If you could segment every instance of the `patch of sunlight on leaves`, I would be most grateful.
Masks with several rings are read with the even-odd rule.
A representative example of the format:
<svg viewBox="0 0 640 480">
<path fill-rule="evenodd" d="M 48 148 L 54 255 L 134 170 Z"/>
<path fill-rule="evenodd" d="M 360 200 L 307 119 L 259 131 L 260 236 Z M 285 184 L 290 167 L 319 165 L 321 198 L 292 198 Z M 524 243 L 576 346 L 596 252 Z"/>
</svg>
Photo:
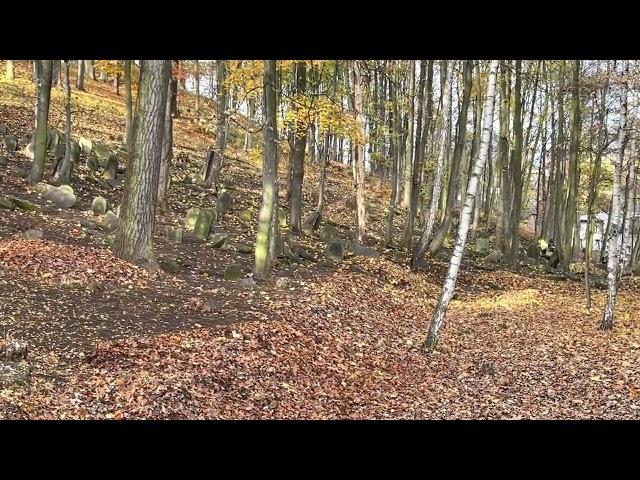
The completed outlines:
<svg viewBox="0 0 640 480">
<path fill-rule="evenodd" d="M 473 307 L 491 310 L 498 308 L 509 310 L 516 308 L 527 306 L 539 306 L 543 304 L 541 299 L 542 293 L 536 289 L 526 289 L 504 293 L 492 298 L 481 298 L 473 302 Z"/>
</svg>

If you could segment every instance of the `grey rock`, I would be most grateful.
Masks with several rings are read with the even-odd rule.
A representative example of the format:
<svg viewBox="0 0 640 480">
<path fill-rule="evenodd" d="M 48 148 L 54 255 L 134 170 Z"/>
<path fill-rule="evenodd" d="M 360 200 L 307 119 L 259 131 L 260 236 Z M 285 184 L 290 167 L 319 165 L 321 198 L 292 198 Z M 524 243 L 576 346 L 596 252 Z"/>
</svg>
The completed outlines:
<svg viewBox="0 0 640 480">
<path fill-rule="evenodd" d="M 169 239 L 177 243 L 181 243 L 183 239 L 183 230 L 181 227 L 178 227 L 170 229 L 169 234 Z"/>
<path fill-rule="evenodd" d="M 9 152 L 15 152 L 18 148 L 18 140 L 16 136 L 14 135 L 6 135 L 3 137 L 3 141 L 6 151 Z"/>
<path fill-rule="evenodd" d="M 227 267 L 225 271 L 224 278 L 224 279 L 230 281 L 234 281 L 238 280 L 241 276 L 242 274 L 242 270 L 240 266 L 238 265 L 233 264 L 228 266 Z"/>
<path fill-rule="evenodd" d="M 335 261 L 342 261 L 344 257 L 344 253 L 342 243 L 338 241 L 332 241 L 327 244 L 325 252 L 326 257 Z"/>
<path fill-rule="evenodd" d="M 107 180 L 116 180 L 117 176 L 118 168 L 118 159 L 116 155 L 112 154 L 108 158 L 103 175 L 103 178 Z"/>
<path fill-rule="evenodd" d="M 247 278 L 240 279 L 238 282 L 239 285 L 245 288 L 255 288 L 257 285 L 256 281 L 251 277 L 247 277 Z"/>
<path fill-rule="evenodd" d="M 339 239 L 337 228 L 329 224 L 325 224 L 320 230 L 320 239 L 324 242 L 330 242 Z"/>
<path fill-rule="evenodd" d="M 208 239 L 213 222 L 214 215 L 212 209 L 200 209 L 196 223 L 194 227 L 193 234 L 202 241 L 206 241 Z"/>
<path fill-rule="evenodd" d="M 32 212 L 40 210 L 39 209 L 39 207 L 31 202 L 15 197 L 11 197 L 11 200 L 16 207 L 23 210 Z"/>
<path fill-rule="evenodd" d="M 370 258 L 376 258 L 381 255 L 374 249 L 366 246 L 362 246 L 355 242 L 350 242 L 349 248 L 352 253 L 357 256 L 362 256 Z"/>
<path fill-rule="evenodd" d="M 60 185 L 62 186 L 49 188 L 43 195 L 44 198 L 54 204 L 56 208 L 65 209 L 71 208 L 76 204 L 77 199 L 71 186 L 67 185 Z"/>
<path fill-rule="evenodd" d="M 109 231 L 113 231 L 117 229 L 119 224 L 119 218 L 116 214 L 109 210 L 101 219 L 100 224 L 105 230 Z"/>
<path fill-rule="evenodd" d="M 167 260 L 163 261 L 160 261 L 159 264 L 160 268 L 164 271 L 171 274 L 175 274 L 179 273 L 180 269 L 180 265 L 176 262 L 173 260 Z"/>
<path fill-rule="evenodd" d="M 476 239 L 475 244 L 475 252 L 481 255 L 487 255 L 490 251 L 490 242 L 489 238 L 483 237 L 481 237 Z"/>
<path fill-rule="evenodd" d="M 219 215 L 222 216 L 233 208 L 233 198 L 228 191 L 222 191 L 219 195 L 217 199 L 216 209 Z"/>
<path fill-rule="evenodd" d="M 200 212 L 200 208 L 196 207 L 193 207 L 187 211 L 185 222 L 185 230 L 189 231 L 193 231 L 199 216 Z"/>
<path fill-rule="evenodd" d="M 91 152 L 93 147 L 93 143 L 88 139 L 84 137 L 81 137 L 78 142 L 79 145 L 81 150 L 85 155 L 89 155 Z"/>
<path fill-rule="evenodd" d="M 285 288 L 289 286 L 290 282 L 288 278 L 284 277 L 280 277 L 278 278 L 277 278 L 275 283 L 277 288 Z"/>
<path fill-rule="evenodd" d="M 97 216 L 104 215 L 106 212 L 108 207 L 108 203 L 106 199 L 102 196 L 98 196 L 93 199 L 91 207 L 93 214 Z"/>
<path fill-rule="evenodd" d="M 220 248 L 224 245 L 228 238 L 228 234 L 220 232 L 215 234 L 211 237 L 210 242 L 213 248 Z"/>
<path fill-rule="evenodd" d="M 488 259 L 492 262 L 495 263 L 499 263 L 501 260 L 503 255 L 501 251 L 499 250 L 494 250 L 488 255 Z"/>
<path fill-rule="evenodd" d="M 13 201 L 9 198 L 0 196 L 0 209 L 15 210 L 16 206 Z"/>
<path fill-rule="evenodd" d="M 29 240 L 38 239 L 42 239 L 44 236 L 42 230 L 36 229 L 30 229 L 22 233 L 22 235 L 25 239 Z"/>
<path fill-rule="evenodd" d="M 250 245 L 243 243 L 236 242 L 233 245 L 238 252 L 243 253 L 253 253 L 254 249 L 254 247 Z"/>
</svg>

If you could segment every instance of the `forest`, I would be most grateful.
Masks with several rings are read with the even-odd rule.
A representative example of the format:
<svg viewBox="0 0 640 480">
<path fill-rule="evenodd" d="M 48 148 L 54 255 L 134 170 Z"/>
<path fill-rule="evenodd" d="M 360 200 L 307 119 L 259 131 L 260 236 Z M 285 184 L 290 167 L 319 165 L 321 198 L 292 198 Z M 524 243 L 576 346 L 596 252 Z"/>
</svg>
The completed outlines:
<svg viewBox="0 0 640 480">
<path fill-rule="evenodd" d="M 624 60 L 224 60 L 0 60 L 0 419 L 640 419 L 640 202 L 635 173 L 639 164 L 640 62 Z"/>
</svg>

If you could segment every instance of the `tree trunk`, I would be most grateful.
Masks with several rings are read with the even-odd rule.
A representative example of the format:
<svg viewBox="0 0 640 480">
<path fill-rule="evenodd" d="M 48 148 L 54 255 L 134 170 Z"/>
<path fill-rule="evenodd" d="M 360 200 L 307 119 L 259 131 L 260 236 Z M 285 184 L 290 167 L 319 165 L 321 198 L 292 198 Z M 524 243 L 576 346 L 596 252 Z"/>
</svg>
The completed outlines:
<svg viewBox="0 0 640 480">
<path fill-rule="evenodd" d="M 613 182 L 612 205 L 608 238 L 607 285 L 607 301 L 601 323 L 601 330 L 612 330 L 614 321 L 614 312 L 617 293 L 620 258 L 620 245 L 622 221 L 622 209 L 621 186 L 622 168 L 624 157 L 624 151 L 627 140 L 626 130 L 628 77 L 628 61 L 623 60 L 622 65 L 620 123 L 618 141 L 618 154 L 616 158 Z"/>
<path fill-rule="evenodd" d="M 519 233 L 522 199 L 523 190 L 522 177 L 523 126 L 522 121 L 523 108 L 522 101 L 522 60 L 516 60 L 515 69 L 514 116 L 513 122 L 514 140 L 514 147 L 511 153 L 511 182 L 512 199 L 510 216 L 509 221 L 509 229 L 504 258 L 504 262 L 508 264 L 517 262 L 518 257 L 519 239 Z"/>
<path fill-rule="evenodd" d="M 142 65 L 142 69 L 136 108 L 133 145 L 126 174 L 121 213 L 114 248 L 114 254 L 121 259 L 153 269 L 157 268 L 153 248 L 153 234 L 155 223 L 156 204 L 162 149 L 162 141 L 171 66 L 170 60 L 146 60 Z"/>
<path fill-rule="evenodd" d="M 563 252 L 561 256 L 563 271 L 568 272 L 570 263 L 573 257 L 574 238 L 574 234 L 577 224 L 577 207 L 576 203 L 579 178 L 579 174 L 578 155 L 580 147 L 579 142 L 579 135 L 581 126 L 580 113 L 580 60 L 574 61 L 574 67 L 572 87 L 572 121 L 570 135 L 570 147 L 568 181 L 568 189 L 564 211 L 565 213 L 564 224 L 563 243 L 562 248 Z"/>
<path fill-rule="evenodd" d="M 409 146 L 408 150 L 409 154 L 405 162 L 403 175 L 404 187 L 402 205 L 403 208 L 409 208 L 411 202 L 412 190 L 412 171 L 413 173 L 411 154 L 414 154 L 413 160 L 415 161 L 414 144 L 414 129 L 413 131 L 415 102 L 416 97 L 415 88 L 415 77 L 416 61 L 413 59 L 410 76 L 409 97 Z M 417 144 L 419 142 L 418 135 L 418 130 L 420 126 L 416 124 L 415 140 Z M 422 108 L 420 97 L 418 95 L 418 111 L 420 112 Z M 421 69 L 425 68 L 425 62 L 421 60 Z"/>
<path fill-rule="evenodd" d="M 85 65 L 84 60 L 78 60 L 77 63 L 77 77 L 76 88 L 81 91 L 85 91 L 84 90 Z"/>
<path fill-rule="evenodd" d="M 55 165 L 53 175 L 54 182 L 57 184 L 69 184 L 71 179 L 71 175 L 73 167 L 71 152 L 71 91 L 69 69 L 70 71 L 70 61 L 68 60 L 63 61 L 65 89 L 65 152 L 64 159 Z"/>
<path fill-rule="evenodd" d="M 172 64 L 172 73 L 170 82 L 171 94 L 171 114 L 173 118 L 179 118 L 179 113 L 177 100 L 178 88 L 178 81 L 175 70 L 176 71 L 178 67 L 178 61 L 174 60 Z"/>
<path fill-rule="evenodd" d="M 216 143 L 216 147 L 213 153 L 209 158 L 213 161 L 209 161 L 203 185 L 206 188 L 210 188 L 217 192 L 219 186 L 218 184 L 219 176 L 224 164 L 224 154 L 226 146 L 226 113 L 225 111 L 227 92 L 224 84 L 226 75 L 224 60 L 216 60 L 217 92 L 216 91 L 217 114 Z"/>
<path fill-rule="evenodd" d="M 14 60 L 7 60 L 6 63 L 6 74 L 5 76 L 7 81 L 13 81 L 15 77 L 14 74 Z"/>
<path fill-rule="evenodd" d="M 412 174 L 410 192 L 411 192 L 408 212 L 403 235 L 402 242 L 406 249 L 410 250 L 421 185 L 420 178 L 425 156 L 425 150 L 427 137 L 430 129 L 433 104 L 432 96 L 433 80 L 433 60 L 423 61 L 420 64 L 420 72 L 417 97 L 418 106 L 414 154 L 413 153 L 414 161 L 412 167 Z M 423 114 L 424 95 L 425 89 L 425 77 L 423 73 L 426 67 L 426 90 L 427 94 L 426 109 Z"/>
<path fill-rule="evenodd" d="M 472 81 L 473 61 L 469 60 L 464 62 L 463 71 L 463 97 L 458 118 L 457 131 L 457 140 L 454 149 L 451 169 L 450 172 L 446 202 L 444 206 L 445 213 L 443 221 L 434 235 L 429 245 L 428 249 L 431 254 L 435 253 L 442 245 L 445 238 L 450 229 L 457 190 L 457 185 L 460 173 L 460 168 L 465 145 L 468 111 L 470 101 Z"/>
<path fill-rule="evenodd" d="M 301 235 L 302 197 L 302 188 L 304 176 L 304 167 L 306 140 L 308 128 L 306 118 L 306 113 L 298 107 L 296 109 L 296 133 L 295 146 L 293 158 L 291 191 L 290 200 L 291 229 L 294 234 Z M 305 95 L 306 83 L 306 67 L 305 62 L 298 62 L 296 68 L 296 95 L 299 99 Z"/>
<path fill-rule="evenodd" d="M 277 123 L 276 114 L 277 110 L 275 86 L 276 66 L 276 60 L 265 60 L 264 65 L 264 96 L 263 107 L 265 126 L 263 131 L 264 145 L 262 204 L 259 216 L 255 250 L 255 258 L 254 275 L 258 278 L 266 278 L 270 272 L 270 251 L 272 226 L 274 216 L 277 217 L 277 190 L 277 165 L 278 161 L 277 150 Z"/>
<path fill-rule="evenodd" d="M 116 95 L 118 96 L 120 95 L 119 91 L 120 85 L 120 73 L 118 72 L 117 71 L 114 75 L 114 90 Z"/>
<path fill-rule="evenodd" d="M 498 148 L 498 160 L 500 179 L 500 202 L 499 217 L 496 226 L 495 248 L 503 252 L 505 251 L 507 242 L 510 237 L 507 234 L 506 227 L 510 218 L 509 214 L 510 210 L 512 197 L 509 158 L 509 125 L 510 103 L 509 87 L 510 83 L 509 66 L 507 62 L 501 60 L 500 67 L 500 95 L 501 101 L 499 118 L 500 126 Z"/>
<path fill-rule="evenodd" d="M 453 68 L 451 67 L 445 72 L 444 83 L 444 90 L 441 98 L 440 119 L 441 128 L 439 132 L 438 146 L 437 165 L 434 177 L 430 204 L 425 226 L 419 241 L 414 248 L 411 263 L 411 269 L 417 270 L 419 261 L 426 251 L 434 227 L 438 206 L 440 199 L 440 193 L 444 168 L 445 158 L 447 148 L 445 139 L 447 134 L 448 125 L 451 121 L 450 117 L 445 116 L 445 111 L 446 107 L 449 103 L 449 99 L 451 88 Z M 447 69 L 446 60 L 442 64 L 442 69 Z"/>
<path fill-rule="evenodd" d="M 124 65 L 125 98 L 126 118 L 126 135 L 127 147 L 130 151 L 132 145 L 133 135 L 133 121 L 132 92 L 131 70 L 132 66 L 131 60 L 125 60 Z"/>
<path fill-rule="evenodd" d="M 159 209 L 165 211 L 169 210 L 168 197 L 168 192 L 170 185 L 171 178 L 170 174 L 171 162 L 173 158 L 173 119 L 171 116 L 171 93 L 169 84 L 167 92 L 167 99 L 164 114 L 164 120 L 161 153 L 161 159 L 158 186 L 157 202 Z"/>
<path fill-rule="evenodd" d="M 362 245 L 364 240 L 366 224 L 365 197 L 365 176 L 364 153 L 364 121 L 363 112 L 362 79 L 360 69 L 360 61 L 351 61 L 353 83 L 354 87 L 354 114 L 358 130 L 356 135 L 354 153 L 355 154 L 353 170 L 356 193 L 356 201 L 357 209 L 356 213 L 357 227 L 357 243 Z"/>
<path fill-rule="evenodd" d="M 28 178 L 28 182 L 32 185 L 34 185 L 42 180 L 46 155 L 48 135 L 48 119 L 52 78 L 53 60 L 36 60 L 38 63 L 38 93 L 35 137 L 34 160 Z"/>
<path fill-rule="evenodd" d="M 86 60 L 84 61 L 85 65 L 85 75 L 88 75 L 91 80 L 95 81 L 96 79 L 96 75 L 94 67 L 94 60 Z"/>
<path fill-rule="evenodd" d="M 635 195 L 635 155 L 638 151 L 633 147 L 629 160 L 629 170 L 627 178 L 625 207 L 624 218 L 624 227 L 622 241 L 621 266 L 621 271 L 627 271 L 631 265 L 632 255 L 632 246 L 633 232 L 632 228 L 634 220 Z"/>
<path fill-rule="evenodd" d="M 436 348 L 439 331 L 444 321 L 449 303 L 453 295 L 467 237 L 473 205 L 478 188 L 479 181 L 484 169 L 487 160 L 489 143 L 493 121 L 496 77 L 499 61 L 491 60 L 484 111 L 482 139 L 478 156 L 474 163 L 474 167 L 470 179 L 466 198 L 461 213 L 457 237 L 449 267 L 438 302 L 430 322 L 427 338 L 424 345 L 424 349 L 431 350 Z"/>
<path fill-rule="evenodd" d="M 200 117 L 200 74 L 199 61 L 195 59 L 195 91 L 196 95 L 195 102 L 195 114 L 197 119 L 201 118 Z"/>
</svg>

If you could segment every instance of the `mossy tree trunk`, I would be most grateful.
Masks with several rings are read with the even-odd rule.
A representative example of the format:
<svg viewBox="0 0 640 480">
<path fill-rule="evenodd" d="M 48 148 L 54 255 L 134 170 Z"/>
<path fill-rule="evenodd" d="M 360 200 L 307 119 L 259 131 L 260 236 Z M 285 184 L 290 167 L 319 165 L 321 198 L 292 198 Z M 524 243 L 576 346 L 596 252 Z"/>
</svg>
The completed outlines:
<svg viewBox="0 0 640 480">
<path fill-rule="evenodd" d="M 265 60 L 264 65 L 264 76 L 263 80 L 264 88 L 264 97 L 263 108 L 265 123 L 263 132 L 264 146 L 262 204 L 259 216 L 255 250 L 255 258 L 254 275 L 258 278 L 265 278 L 269 276 L 273 250 L 271 246 L 274 242 L 274 222 L 277 230 L 277 204 L 278 200 L 277 187 L 277 166 L 278 162 L 277 147 L 277 121 L 276 117 L 277 107 L 275 83 L 276 79 L 276 60 Z"/>
</svg>

